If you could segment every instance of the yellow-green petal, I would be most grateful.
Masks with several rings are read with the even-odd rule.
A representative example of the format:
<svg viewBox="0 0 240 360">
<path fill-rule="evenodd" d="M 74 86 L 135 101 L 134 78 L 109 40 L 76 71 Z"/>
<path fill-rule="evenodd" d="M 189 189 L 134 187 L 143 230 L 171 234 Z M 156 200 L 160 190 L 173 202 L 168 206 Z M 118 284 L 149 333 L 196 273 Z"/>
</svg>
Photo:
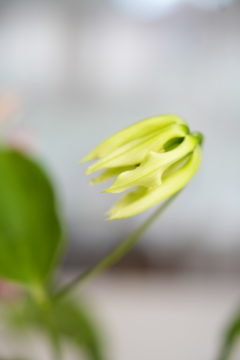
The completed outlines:
<svg viewBox="0 0 240 360">
<path fill-rule="evenodd" d="M 156 151 L 161 152 L 165 143 L 171 139 L 177 137 L 184 137 L 187 131 L 185 126 L 179 125 L 171 125 L 156 131 L 155 132 L 131 141 L 112 152 L 108 156 L 104 157 L 94 164 L 87 169 L 86 174 L 89 174 L 95 171 L 100 170 L 106 168 L 110 168 L 123 166 L 136 165 L 141 163 L 146 156 L 150 151 Z"/>
<path fill-rule="evenodd" d="M 191 152 L 192 152 L 198 143 L 197 139 L 191 135 L 187 135 L 181 144 L 176 148 L 168 152 L 162 153 L 150 152 L 139 166 L 133 170 L 123 172 L 117 177 L 115 181 L 105 192 L 118 193 L 126 190 L 131 187 L 142 186 L 152 188 L 160 186 L 161 182 L 161 177 L 164 171 L 170 166 Z"/>
<path fill-rule="evenodd" d="M 103 182 L 107 180 L 120 174 L 129 170 L 132 170 L 136 167 L 134 166 L 127 166 L 123 167 L 120 167 L 108 169 L 104 171 L 98 176 L 94 178 L 90 181 L 91 184 L 95 184 Z"/>
<path fill-rule="evenodd" d="M 81 161 L 84 162 L 98 158 L 104 157 L 128 142 L 140 137 L 148 135 L 156 130 L 161 129 L 172 124 L 182 124 L 186 126 L 186 123 L 179 117 L 175 115 L 168 114 L 166 115 L 160 115 L 145 119 L 130 126 L 116 133 L 101 143 L 84 158 Z"/>
<path fill-rule="evenodd" d="M 123 196 L 111 210 L 109 215 L 111 219 L 133 216 L 145 210 L 159 202 L 169 197 L 186 185 L 196 171 L 200 163 L 200 148 L 203 138 L 201 134 L 196 132 L 190 133 L 187 124 L 180 118 L 174 115 L 163 115 L 146 119 L 120 131 L 104 141 L 99 145 L 88 155 L 82 161 L 97 159 L 95 163 L 88 167 L 86 174 L 90 174 L 96 171 L 103 170 L 101 174 L 94 178 L 91 182 L 95 184 L 107 180 L 111 178 L 115 178 L 113 183 L 105 192 L 117 193 L 125 191 L 131 188 L 135 190 Z"/>
<path fill-rule="evenodd" d="M 159 187 L 153 188 L 146 188 L 142 187 L 123 196 L 113 207 L 108 214 L 110 220 L 123 218 L 130 217 L 144 211 L 171 196 L 183 188 L 197 171 L 200 165 L 201 161 L 201 153 L 200 148 L 201 147 L 197 146 L 186 163 L 176 171 L 171 174 L 165 178 Z"/>
</svg>

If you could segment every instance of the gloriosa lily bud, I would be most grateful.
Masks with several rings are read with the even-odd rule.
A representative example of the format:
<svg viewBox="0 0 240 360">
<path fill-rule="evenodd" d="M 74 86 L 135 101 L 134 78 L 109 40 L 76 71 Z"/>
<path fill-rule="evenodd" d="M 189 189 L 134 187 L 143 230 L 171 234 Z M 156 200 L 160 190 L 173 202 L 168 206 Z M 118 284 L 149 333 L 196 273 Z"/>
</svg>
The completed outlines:
<svg viewBox="0 0 240 360">
<path fill-rule="evenodd" d="M 200 147 L 202 140 L 202 135 L 199 133 L 190 133 L 188 126 L 182 119 L 174 115 L 160 115 L 139 122 L 113 135 L 99 145 L 82 160 L 83 162 L 96 159 L 99 160 L 87 169 L 86 174 L 90 174 L 98 170 L 104 170 L 97 178 L 92 180 L 92 183 L 97 183 L 115 177 L 115 182 L 104 192 L 115 193 L 119 193 L 134 187 L 134 190 L 125 194 L 113 207 L 108 214 L 110 219 L 119 219 L 133 216 L 151 207 L 173 195 L 184 187 L 196 172 L 200 166 L 201 158 L 201 151 Z"/>
</svg>

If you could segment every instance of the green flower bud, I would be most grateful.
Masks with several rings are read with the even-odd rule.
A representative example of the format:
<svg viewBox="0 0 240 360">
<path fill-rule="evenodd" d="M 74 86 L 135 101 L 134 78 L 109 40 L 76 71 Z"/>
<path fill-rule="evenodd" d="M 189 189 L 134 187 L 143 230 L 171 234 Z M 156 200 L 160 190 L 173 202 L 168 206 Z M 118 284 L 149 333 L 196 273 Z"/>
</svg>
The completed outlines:
<svg viewBox="0 0 240 360">
<path fill-rule="evenodd" d="M 190 133 L 187 124 L 180 118 L 174 115 L 163 115 L 146 119 L 118 132 L 100 144 L 88 155 L 82 160 L 83 162 L 96 159 L 98 160 L 86 170 L 86 174 L 90 174 L 98 170 L 104 170 L 101 174 L 90 182 L 95 183 L 104 181 L 110 178 L 115 178 L 113 184 L 104 192 L 113 193 L 119 193 L 134 188 L 134 190 L 127 193 L 115 204 L 108 214 L 110 219 L 117 219 L 129 217 L 136 215 L 140 213 L 173 195 L 184 187 L 196 172 L 200 166 L 201 160 L 201 151 L 200 146 L 203 138 L 201 134 L 196 132 Z"/>
</svg>

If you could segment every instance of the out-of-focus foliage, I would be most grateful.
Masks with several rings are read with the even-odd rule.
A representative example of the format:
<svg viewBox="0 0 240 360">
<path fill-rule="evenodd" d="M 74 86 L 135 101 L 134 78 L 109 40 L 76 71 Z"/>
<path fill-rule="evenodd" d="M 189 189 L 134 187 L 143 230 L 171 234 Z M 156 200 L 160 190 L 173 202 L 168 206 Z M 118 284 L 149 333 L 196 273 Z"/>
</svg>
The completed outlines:
<svg viewBox="0 0 240 360">
<path fill-rule="evenodd" d="M 81 303 L 70 300 L 53 303 L 51 307 L 51 318 L 59 337 L 64 340 L 73 345 L 76 350 L 81 354 L 85 353 L 86 359 L 93 360 L 102 360 L 106 358 L 103 355 L 101 336 L 96 328 L 94 319 L 92 319 L 87 308 Z M 3 309 L 7 322 L 10 326 L 10 328 L 15 330 L 17 334 L 26 335 L 34 330 L 38 330 L 47 336 L 48 336 L 48 323 L 46 323 L 44 315 L 39 307 L 29 298 L 26 298 L 19 302 L 11 304 L 6 304 Z"/>
<path fill-rule="evenodd" d="M 235 347 L 237 344 L 240 338 L 240 311 L 238 311 L 233 318 L 229 325 L 225 335 L 223 344 L 218 360 L 230 360 Z"/>
<path fill-rule="evenodd" d="M 62 243 L 61 223 L 57 213 L 53 188 L 47 176 L 39 164 L 28 156 L 16 150 L 8 148 L 0 148 L 0 277 L 17 282 L 29 288 L 29 295 L 20 296 L 16 301 L 8 302 L 1 306 L 1 317 L 12 332 L 15 328 L 14 334 L 18 335 L 29 334 L 29 331 L 41 331 L 51 343 L 52 331 L 56 332 L 58 339 L 73 345 L 79 353 L 85 352 L 87 360 L 102 360 L 103 356 L 98 333 L 95 329 L 94 322 L 89 318 L 88 311 L 80 305 L 70 300 L 57 302 L 51 298 L 50 277 L 58 256 Z"/>
<path fill-rule="evenodd" d="M 52 186 L 48 178 L 40 166 L 26 155 L 15 150 L 7 148 L 1 148 L 0 151 L 0 277 L 24 284 L 42 284 L 46 282 L 55 262 L 58 254 L 62 239 L 60 222 L 56 211 L 54 194 Z"/>
<path fill-rule="evenodd" d="M 27 360 L 29 359 L 17 358 L 0 358 L 0 360 Z"/>
<path fill-rule="evenodd" d="M 54 309 L 54 314 L 56 321 L 60 334 L 75 345 L 79 350 L 84 349 L 90 359 L 95 360 L 103 360 L 102 348 L 99 339 L 99 335 L 96 331 L 95 327 L 95 323 L 92 322 L 87 310 L 84 306 L 82 307 L 77 304 L 73 302 L 60 301 Z"/>
</svg>

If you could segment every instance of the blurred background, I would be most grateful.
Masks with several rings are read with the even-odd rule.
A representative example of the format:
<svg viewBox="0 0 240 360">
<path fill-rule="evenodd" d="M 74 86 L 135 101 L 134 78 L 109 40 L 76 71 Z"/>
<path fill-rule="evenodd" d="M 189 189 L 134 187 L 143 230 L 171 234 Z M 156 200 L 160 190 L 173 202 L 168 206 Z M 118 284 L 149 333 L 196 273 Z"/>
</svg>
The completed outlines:
<svg viewBox="0 0 240 360">
<path fill-rule="evenodd" d="M 4 136 L 8 141 L 25 146 L 39 158 L 52 177 L 59 197 L 59 204 L 70 242 L 63 265 L 63 273 L 69 274 L 92 263 L 118 242 L 146 218 L 152 210 L 128 220 L 105 222 L 105 213 L 116 200 L 114 195 L 100 193 L 101 187 L 88 185 L 88 180 L 84 173 L 86 166 L 79 163 L 80 159 L 102 140 L 116 131 L 146 117 L 164 113 L 176 113 L 190 123 L 192 129 L 205 133 L 204 157 L 201 170 L 165 215 L 151 228 L 138 245 L 110 274 L 91 283 L 86 290 L 104 323 L 109 339 L 109 351 L 111 360 L 139 360 L 148 358 L 181 359 L 214 359 L 225 321 L 240 298 L 240 288 L 236 279 L 240 273 L 239 180 L 240 176 L 239 155 L 240 108 L 239 104 L 240 82 L 240 2 L 228 0 L 88 0 L 17 1 L 0 1 L 0 94 L 14 109 L 4 117 L 9 119 L 2 125 Z"/>
</svg>

